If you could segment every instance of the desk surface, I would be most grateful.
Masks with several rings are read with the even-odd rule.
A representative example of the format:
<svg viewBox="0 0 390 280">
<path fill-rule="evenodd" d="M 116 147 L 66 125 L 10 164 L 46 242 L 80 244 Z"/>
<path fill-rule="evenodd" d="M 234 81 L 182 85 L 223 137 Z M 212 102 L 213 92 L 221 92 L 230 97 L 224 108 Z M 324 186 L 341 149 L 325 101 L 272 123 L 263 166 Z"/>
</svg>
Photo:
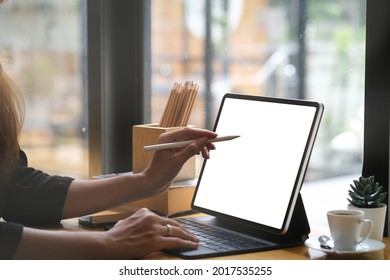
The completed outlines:
<svg viewBox="0 0 390 280">
<path fill-rule="evenodd" d="M 327 255 L 327 254 L 317 250 L 310 249 L 305 246 L 301 246 L 289 248 L 272 250 L 260 252 L 233 255 L 220 257 L 209 258 L 207 259 L 220 260 L 297 260 L 320 259 L 361 259 L 365 260 L 369 259 L 386 260 L 390 260 L 390 237 L 385 237 L 383 241 L 386 247 L 382 250 L 368 253 L 365 254 L 342 256 Z M 73 230 L 84 231 L 100 230 L 96 229 L 86 228 L 78 224 L 78 219 L 63 220 L 61 229 L 72 231 Z M 156 252 L 146 257 L 145 259 L 152 260 L 174 260 L 179 258 L 160 252 Z M 324 228 L 312 226 L 312 232 L 310 236 L 316 236 L 326 232 Z"/>
</svg>

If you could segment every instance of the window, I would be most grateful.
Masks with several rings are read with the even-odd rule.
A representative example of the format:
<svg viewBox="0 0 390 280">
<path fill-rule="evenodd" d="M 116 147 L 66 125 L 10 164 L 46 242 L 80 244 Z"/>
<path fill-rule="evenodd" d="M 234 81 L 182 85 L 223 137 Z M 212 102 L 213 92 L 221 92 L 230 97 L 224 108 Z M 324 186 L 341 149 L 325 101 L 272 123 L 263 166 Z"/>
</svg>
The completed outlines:
<svg viewBox="0 0 390 280">
<path fill-rule="evenodd" d="M 195 81 L 200 85 L 200 94 L 197 99 L 190 122 L 198 127 L 212 127 L 222 95 L 226 92 L 239 92 L 249 94 L 311 99 L 319 100 L 325 104 L 326 109 L 307 177 L 308 181 L 341 175 L 359 173 L 362 165 L 363 97 L 364 88 L 365 2 L 348 0 L 340 1 L 217 0 L 211 1 L 172 0 L 169 6 L 162 1 L 151 0 L 152 83 L 151 122 L 158 122 L 174 82 Z M 1 5 L 1 26 L 8 31 L 2 33 L 1 48 L 6 58 L 6 68 L 22 88 L 26 99 L 27 107 L 26 122 L 21 141 L 23 148 L 29 153 L 32 164 L 50 173 L 65 174 L 85 178 L 88 172 L 87 147 L 87 105 L 85 80 L 86 68 L 83 58 L 83 40 L 84 25 L 83 8 L 87 1 L 77 0 L 62 2 L 51 0 L 37 0 L 26 2 L 14 0 Z M 101 0 L 102 5 L 115 6 Z"/>
<path fill-rule="evenodd" d="M 339 0 L 326 1 L 230 0 L 201 1 L 181 0 L 172 1 L 167 6 L 163 1 L 152 0 L 152 122 L 158 122 L 174 82 L 195 81 L 200 85 L 200 92 L 191 116 L 190 122 L 199 127 L 212 127 L 220 100 L 225 92 L 235 92 L 256 95 L 311 99 L 325 103 L 325 112 L 307 175 L 307 180 L 315 180 L 361 172 L 362 165 L 363 137 L 363 110 L 365 62 L 365 1 Z"/>
<path fill-rule="evenodd" d="M 31 165 L 48 173 L 74 176 L 80 178 L 87 178 L 88 172 L 86 115 L 85 104 L 86 92 L 84 80 L 86 74 L 83 54 L 82 35 L 84 31 L 83 14 L 83 0 L 58 1 L 54 0 L 13 0 L 4 2 L 0 7 L 0 38 L 1 59 L 5 69 L 22 90 L 26 104 L 26 115 L 24 128 L 21 137 L 21 148 L 27 152 Z"/>
<path fill-rule="evenodd" d="M 348 174 L 360 173 L 362 164 L 362 151 L 365 32 L 365 1 L 306 1 L 220 0 L 210 1 L 172 0 L 169 5 L 164 5 L 164 1 L 151 0 L 152 83 L 151 122 L 158 122 L 174 82 L 195 81 L 200 85 L 200 94 L 197 99 L 190 122 L 199 127 L 211 128 L 222 96 L 226 92 L 239 92 L 249 94 L 311 99 L 319 100 L 325 104 L 326 109 L 307 177 L 308 181 Z M 64 1 L 44 0 L 24 1 L 15 0 L 4 3 L 1 8 L 1 28 L 8 31 L 0 33 L 5 67 L 21 87 L 26 98 L 27 108 L 26 122 L 21 141 L 23 147 L 30 156 L 31 164 L 50 173 L 73 175 L 77 177 L 86 177 L 88 172 L 87 147 L 87 105 L 85 80 L 87 70 L 83 58 L 86 46 L 82 40 L 85 29 L 83 7 L 87 5 L 106 5 L 112 9 L 115 5 L 103 0 L 98 4 L 80 0 Z M 108 26 L 107 34 L 112 33 Z"/>
<path fill-rule="evenodd" d="M 221 96 L 227 92 L 318 100 L 326 105 L 324 115 L 309 165 L 302 192 L 310 223 L 327 226 L 325 211 L 332 208 L 345 208 L 347 204 L 347 191 L 350 182 L 362 173 L 363 157 L 363 132 L 364 112 L 366 2 L 351 0 L 310 1 L 300 0 L 289 1 L 271 0 L 204 0 L 200 1 L 182 0 L 171 1 L 169 7 L 159 0 L 152 0 L 152 122 L 158 122 L 173 83 L 191 80 L 200 84 L 200 92 L 191 116 L 190 123 L 200 127 L 212 128 Z M 318 197 L 327 202 L 318 205 Z"/>
</svg>

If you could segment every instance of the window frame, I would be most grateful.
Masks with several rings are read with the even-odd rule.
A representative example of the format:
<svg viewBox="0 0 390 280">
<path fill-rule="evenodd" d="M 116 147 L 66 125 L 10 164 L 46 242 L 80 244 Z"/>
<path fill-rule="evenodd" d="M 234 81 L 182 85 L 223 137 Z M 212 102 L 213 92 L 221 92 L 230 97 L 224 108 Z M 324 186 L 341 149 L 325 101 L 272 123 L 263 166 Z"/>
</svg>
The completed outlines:
<svg viewBox="0 0 390 280">
<path fill-rule="evenodd" d="M 118 0 L 114 1 L 106 0 L 87 0 L 87 39 L 87 52 L 86 56 L 88 71 L 88 103 L 89 155 L 90 176 L 113 173 L 132 171 L 132 126 L 150 121 L 151 80 L 150 17 L 150 0 Z"/>
<path fill-rule="evenodd" d="M 385 0 L 377 0 L 375 1 L 367 1 L 366 38 L 366 65 L 365 88 L 365 103 L 363 161 L 363 169 L 362 174 L 365 176 L 375 175 L 377 181 L 379 181 L 386 191 L 389 192 L 389 150 L 390 140 L 389 136 L 390 114 L 389 106 L 390 98 L 390 51 L 390 18 L 387 12 L 389 8 L 389 3 Z M 387 220 L 385 226 L 385 236 L 389 236 L 389 212 L 390 210 L 388 206 Z M 389 197 L 386 204 L 389 205 Z"/>
<path fill-rule="evenodd" d="M 106 173 L 131 171 L 132 154 L 131 150 L 132 136 L 131 125 L 150 122 L 151 106 L 151 0 L 129 0 L 87 0 L 87 30 L 88 96 L 90 175 Z M 389 172 L 390 112 L 389 108 L 390 90 L 390 51 L 390 18 L 387 14 L 389 3 L 385 0 L 367 1 L 366 36 L 366 54 L 365 101 L 363 164 L 362 174 L 366 176 L 374 174 L 388 192 Z M 385 235 L 389 236 L 388 219 L 385 226 Z M 124 17 L 120 17 L 124 13 L 132 13 Z"/>
</svg>

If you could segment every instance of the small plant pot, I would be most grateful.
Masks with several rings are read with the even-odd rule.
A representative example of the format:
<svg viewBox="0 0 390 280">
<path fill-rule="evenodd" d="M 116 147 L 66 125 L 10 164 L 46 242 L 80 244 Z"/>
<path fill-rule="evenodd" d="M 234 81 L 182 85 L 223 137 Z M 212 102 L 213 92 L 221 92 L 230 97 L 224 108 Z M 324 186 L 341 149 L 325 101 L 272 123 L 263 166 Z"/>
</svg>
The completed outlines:
<svg viewBox="0 0 390 280">
<path fill-rule="evenodd" d="M 385 221 L 387 209 L 387 205 L 381 202 L 381 206 L 377 208 L 364 208 L 356 207 L 350 204 L 348 205 L 348 209 L 357 209 L 363 211 L 365 214 L 365 219 L 369 219 L 373 221 L 373 227 L 372 232 L 369 238 L 381 241 L 383 240 L 384 230 Z M 363 224 L 362 235 L 367 231 L 367 228 Z"/>
</svg>

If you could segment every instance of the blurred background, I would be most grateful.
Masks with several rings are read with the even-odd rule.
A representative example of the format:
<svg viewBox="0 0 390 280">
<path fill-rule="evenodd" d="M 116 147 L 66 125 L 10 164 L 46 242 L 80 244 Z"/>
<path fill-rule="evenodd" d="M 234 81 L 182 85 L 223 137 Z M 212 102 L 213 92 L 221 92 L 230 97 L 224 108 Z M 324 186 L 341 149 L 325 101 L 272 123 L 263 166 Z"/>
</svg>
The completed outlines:
<svg viewBox="0 0 390 280">
<path fill-rule="evenodd" d="M 151 119 L 154 124 L 159 121 L 174 82 L 194 81 L 200 85 L 200 91 L 189 122 L 198 127 L 212 128 L 222 96 L 227 92 L 316 100 L 325 103 L 325 112 L 307 175 L 306 181 L 314 181 L 361 173 L 363 145 L 363 115 L 365 56 L 365 1 L 359 0 L 293 0 L 289 1 L 275 0 L 150 0 L 151 22 L 151 73 L 152 77 L 151 94 Z M 21 142 L 22 148 L 28 153 L 31 165 L 52 174 L 69 175 L 78 178 L 88 178 L 88 162 L 87 81 L 88 77 L 86 61 L 86 1 L 82 0 L 12 0 L 0 5 L 0 55 L 3 66 L 20 87 L 26 100 L 27 112 Z"/>
</svg>

